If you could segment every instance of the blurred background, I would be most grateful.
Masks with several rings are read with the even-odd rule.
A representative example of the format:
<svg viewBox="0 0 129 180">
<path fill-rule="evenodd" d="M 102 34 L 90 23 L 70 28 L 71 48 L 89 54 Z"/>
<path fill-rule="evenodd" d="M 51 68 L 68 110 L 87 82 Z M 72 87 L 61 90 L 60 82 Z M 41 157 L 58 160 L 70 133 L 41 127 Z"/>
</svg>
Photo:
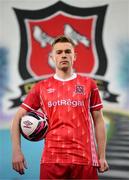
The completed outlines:
<svg viewBox="0 0 129 180">
<path fill-rule="evenodd" d="M 52 0 L 24 0 L 20 1 L 14 0 L 0 0 L 0 179 L 8 179 L 12 180 L 25 179 L 38 179 L 39 175 L 39 163 L 43 147 L 43 141 L 37 142 L 30 142 L 22 138 L 22 148 L 27 161 L 28 168 L 23 176 L 21 176 L 12 170 L 11 163 L 11 159 L 12 153 L 10 131 L 11 121 L 20 104 L 35 82 L 48 77 L 54 73 L 54 66 L 49 56 L 51 49 L 50 44 L 54 37 L 61 34 L 69 35 L 74 41 L 76 45 L 77 60 L 74 66 L 75 72 L 93 77 L 97 81 L 103 101 L 104 107 L 103 111 L 107 130 L 108 143 L 107 146 L 107 158 L 110 168 L 108 172 L 99 175 L 101 179 L 128 179 L 129 163 L 129 98 L 128 94 L 129 90 L 129 8 L 129 0 L 91 0 L 81 0 L 77 1 L 73 0 L 62 1 Z"/>
</svg>

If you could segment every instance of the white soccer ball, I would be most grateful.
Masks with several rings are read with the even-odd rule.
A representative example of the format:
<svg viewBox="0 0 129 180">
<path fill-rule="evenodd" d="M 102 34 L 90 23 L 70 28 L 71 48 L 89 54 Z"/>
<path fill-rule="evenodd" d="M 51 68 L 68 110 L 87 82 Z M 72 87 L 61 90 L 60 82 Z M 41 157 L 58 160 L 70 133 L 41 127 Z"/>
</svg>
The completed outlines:
<svg viewBox="0 0 129 180">
<path fill-rule="evenodd" d="M 34 111 L 30 111 L 32 112 L 29 112 L 24 116 L 21 118 L 20 125 L 20 131 L 24 138 L 25 138 L 30 141 L 37 141 L 42 140 L 45 136 L 47 132 L 48 128 L 48 120 L 47 116 L 43 113 L 38 112 Z"/>
</svg>

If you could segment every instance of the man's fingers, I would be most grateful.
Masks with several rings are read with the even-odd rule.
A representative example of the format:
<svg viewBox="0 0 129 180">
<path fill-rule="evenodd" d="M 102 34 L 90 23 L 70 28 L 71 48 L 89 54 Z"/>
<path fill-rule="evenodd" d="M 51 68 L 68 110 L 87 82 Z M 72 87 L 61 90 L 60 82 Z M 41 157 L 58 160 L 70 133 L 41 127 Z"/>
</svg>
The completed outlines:
<svg viewBox="0 0 129 180">
<path fill-rule="evenodd" d="M 24 161 L 24 168 L 28 169 L 26 168 L 28 168 L 27 165 L 26 161 Z"/>
<path fill-rule="evenodd" d="M 19 174 L 23 175 L 24 173 L 24 163 L 20 162 L 21 163 L 13 163 L 13 169 L 19 173 Z"/>
<path fill-rule="evenodd" d="M 109 170 L 109 166 L 106 164 L 102 165 L 101 165 L 98 170 L 100 170 L 98 171 L 102 173 Z"/>
<path fill-rule="evenodd" d="M 25 170 L 26 167 L 27 169 L 27 167 L 24 156 L 21 151 L 15 151 L 13 152 L 12 165 L 14 170 L 18 172 L 20 173 L 18 174 L 22 174 L 20 175 L 24 174 Z"/>
<path fill-rule="evenodd" d="M 24 174 L 24 163 L 23 162 L 19 164 L 19 172 L 21 175 Z"/>
</svg>

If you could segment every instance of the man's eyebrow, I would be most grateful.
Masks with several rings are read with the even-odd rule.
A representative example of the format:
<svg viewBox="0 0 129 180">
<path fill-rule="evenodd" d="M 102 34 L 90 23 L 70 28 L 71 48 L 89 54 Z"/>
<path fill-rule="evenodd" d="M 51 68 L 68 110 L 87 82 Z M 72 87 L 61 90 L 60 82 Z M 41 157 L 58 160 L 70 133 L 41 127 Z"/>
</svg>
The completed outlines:
<svg viewBox="0 0 129 180">
<path fill-rule="evenodd" d="M 65 50 L 61 49 L 57 49 L 56 51 L 71 51 L 71 49 L 63 49 Z"/>
</svg>

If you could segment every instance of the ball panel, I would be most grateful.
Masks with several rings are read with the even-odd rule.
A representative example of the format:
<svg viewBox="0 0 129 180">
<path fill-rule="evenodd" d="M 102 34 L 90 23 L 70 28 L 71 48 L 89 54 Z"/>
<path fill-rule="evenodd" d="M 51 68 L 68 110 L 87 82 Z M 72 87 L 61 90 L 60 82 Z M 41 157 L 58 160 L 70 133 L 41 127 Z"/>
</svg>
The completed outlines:
<svg viewBox="0 0 129 180">
<path fill-rule="evenodd" d="M 43 124 L 43 127 L 40 127 L 35 130 L 29 137 L 29 138 L 34 140 L 35 141 L 43 139 L 45 137 L 48 127 L 47 125 L 44 126 Z"/>
<path fill-rule="evenodd" d="M 28 135 L 28 136 L 33 133 L 38 125 L 39 121 L 38 123 L 38 120 L 33 117 L 29 115 L 24 116 L 22 117 L 21 126 L 22 131 L 26 134 L 24 135 Z"/>
</svg>

